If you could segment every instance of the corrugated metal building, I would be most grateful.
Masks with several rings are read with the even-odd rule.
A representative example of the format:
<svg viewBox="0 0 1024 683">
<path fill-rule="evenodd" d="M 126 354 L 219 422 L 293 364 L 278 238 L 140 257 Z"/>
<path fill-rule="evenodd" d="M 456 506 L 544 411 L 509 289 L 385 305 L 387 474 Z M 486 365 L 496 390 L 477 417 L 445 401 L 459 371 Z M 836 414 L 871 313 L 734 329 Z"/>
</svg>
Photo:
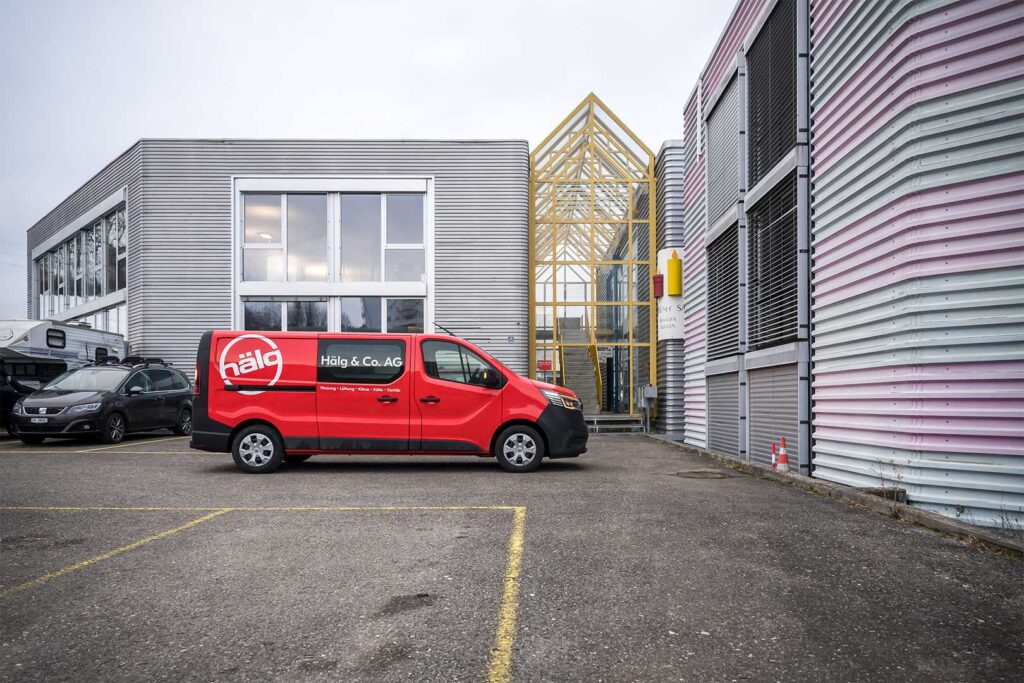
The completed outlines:
<svg viewBox="0 0 1024 683">
<path fill-rule="evenodd" d="M 859 2 L 820 0 L 812 8 L 813 201 L 814 441 L 814 476 L 854 486 L 877 486 L 882 479 L 905 488 L 913 504 L 982 525 L 1024 527 L 1024 195 L 1024 4 L 1010 0 Z"/>
<path fill-rule="evenodd" d="M 1024 526 L 1024 197 L 1024 5 L 1001 0 L 864 2 L 844 0 L 740 0 L 684 109 L 686 162 L 684 291 L 690 304 L 684 362 L 686 441 L 734 456 L 767 461 L 770 441 L 784 436 L 800 472 L 855 486 L 900 485 L 914 504 L 980 524 Z"/>
<path fill-rule="evenodd" d="M 686 149 L 682 140 L 670 140 L 663 143 L 656 159 L 656 246 L 659 251 L 663 249 L 675 249 L 678 254 L 685 254 L 685 211 Z M 658 394 L 656 418 L 654 428 L 671 438 L 684 439 L 685 417 L 685 339 L 659 339 L 657 343 L 657 380 Z"/>
<path fill-rule="evenodd" d="M 528 332 L 528 143 L 521 141 L 140 140 L 28 230 L 29 316 L 82 321 L 127 333 L 132 353 L 165 358 L 190 369 L 199 337 L 206 329 L 227 328 L 433 331 L 435 322 L 484 347 L 517 371 L 526 372 Z"/>
</svg>

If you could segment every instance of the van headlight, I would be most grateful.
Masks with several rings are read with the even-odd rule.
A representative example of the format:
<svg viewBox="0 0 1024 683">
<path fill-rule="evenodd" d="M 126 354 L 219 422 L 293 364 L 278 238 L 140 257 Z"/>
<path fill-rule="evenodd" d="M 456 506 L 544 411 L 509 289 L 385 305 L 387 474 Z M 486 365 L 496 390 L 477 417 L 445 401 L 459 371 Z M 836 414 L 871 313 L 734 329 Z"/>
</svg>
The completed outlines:
<svg viewBox="0 0 1024 683">
<path fill-rule="evenodd" d="M 82 404 L 73 406 L 67 411 L 70 414 L 94 412 L 100 409 L 101 404 L 98 402 L 94 403 Z"/>
<path fill-rule="evenodd" d="M 24 415 L 24 411 L 21 401 L 14 404 L 12 411 L 13 414 Z"/>
<path fill-rule="evenodd" d="M 569 396 L 556 391 L 548 390 L 540 390 L 551 404 L 572 410 L 579 410 L 582 402 Z"/>
</svg>

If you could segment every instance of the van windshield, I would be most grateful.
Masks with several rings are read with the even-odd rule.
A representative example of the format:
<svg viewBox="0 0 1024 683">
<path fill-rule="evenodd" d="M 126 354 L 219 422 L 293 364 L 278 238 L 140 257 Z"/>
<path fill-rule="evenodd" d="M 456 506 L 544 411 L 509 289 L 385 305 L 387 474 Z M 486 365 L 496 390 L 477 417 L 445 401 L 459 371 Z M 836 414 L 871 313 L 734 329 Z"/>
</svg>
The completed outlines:
<svg viewBox="0 0 1024 683">
<path fill-rule="evenodd" d="M 128 368 L 106 367 L 104 368 L 84 368 L 73 370 L 63 374 L 46 385 L 44 389 L 75 391 L 109 391 L 115 389 L 129 372 Z"/>
</svg>

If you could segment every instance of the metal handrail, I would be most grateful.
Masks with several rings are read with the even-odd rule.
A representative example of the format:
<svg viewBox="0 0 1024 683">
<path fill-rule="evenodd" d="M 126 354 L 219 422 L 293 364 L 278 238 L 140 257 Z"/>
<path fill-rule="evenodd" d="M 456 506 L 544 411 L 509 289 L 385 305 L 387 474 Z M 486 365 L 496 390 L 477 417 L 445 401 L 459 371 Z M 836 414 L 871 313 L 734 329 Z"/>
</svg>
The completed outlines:
<svg viewBox="0 0 1024 683">
<path fill-rule="evenodd" d="M 584 323 L 588 330 L 589 338 L 588 354 L 590 355 L 594 368 L 597 393 L 597 407 L 599 414 L 602 409 L 602 404 L 603 386 L 599 359 L 597 352 L 597 343 L 595 331 L 593 326 L 589 324 L 588 315 L 588 311 L 584 310 Z"/>
</svg>

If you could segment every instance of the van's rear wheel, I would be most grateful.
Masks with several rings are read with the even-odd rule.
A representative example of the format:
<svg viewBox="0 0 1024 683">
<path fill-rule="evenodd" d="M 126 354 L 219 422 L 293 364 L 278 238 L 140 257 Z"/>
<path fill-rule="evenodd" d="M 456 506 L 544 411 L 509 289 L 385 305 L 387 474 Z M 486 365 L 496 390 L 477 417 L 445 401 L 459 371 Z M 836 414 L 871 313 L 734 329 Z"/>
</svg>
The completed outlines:
<svg viewBox="0 0 1024 683">
<path fill-rule="evenodd" d="M 269 473 L 280 467 L 284 459 L 284 448 L 280 437 L 274 428 L 264 425 L 254 425 L 241 430 L 234 440 L 232 447 L 233 458 L 237 466 L 242 470 L 249 473 Z"/>
<path fill-rule="evenodd" d="M 539 433 L 534 428 L 524 425 L 512 425 L 501 432 L 495 442 L 495 455 L 501 467 L 505 470 L 511 472 L 531 472 L 540 467 L 544 452 L 544 443 Z"/>
</svg>

